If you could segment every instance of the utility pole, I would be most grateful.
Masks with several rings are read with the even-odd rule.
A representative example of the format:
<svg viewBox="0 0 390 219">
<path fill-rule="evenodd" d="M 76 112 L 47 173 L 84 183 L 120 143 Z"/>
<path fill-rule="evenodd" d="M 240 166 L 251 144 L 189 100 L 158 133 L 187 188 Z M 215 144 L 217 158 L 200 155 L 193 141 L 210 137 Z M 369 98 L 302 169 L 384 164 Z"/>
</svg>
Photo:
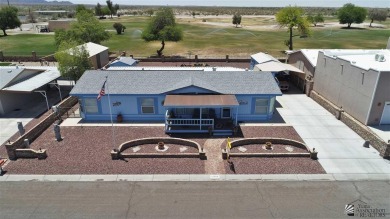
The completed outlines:
<svg viewBox="0 0 390 219">
<path fill-rule="evenodd" d="M 7 0 L 8 4 L 8 7 L 10 5 L 9 2 L 9 0 Z"/>
</svg>

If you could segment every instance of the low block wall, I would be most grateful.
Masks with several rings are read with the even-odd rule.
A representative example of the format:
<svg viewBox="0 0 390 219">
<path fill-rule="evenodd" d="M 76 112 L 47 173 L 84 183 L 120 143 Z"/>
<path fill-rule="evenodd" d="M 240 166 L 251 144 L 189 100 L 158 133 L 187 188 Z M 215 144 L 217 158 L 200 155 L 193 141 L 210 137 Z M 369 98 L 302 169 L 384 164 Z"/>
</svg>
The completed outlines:
<svg viewBox="0 0 390 219">
<path fill-rule="evenodd" d="M 309 152 L 305 153 L 233 153 L 229 152 L 225 149 L 222 149 L 222 155 L 223 159 L 227 159 L 229 157 L 310 157 L 313 159 L 317 159 L 317 156 L 313 157 L 312 153 L 318 154 L 315 152 L 309 149 L 304 143 L 296 141 L 291 139 L 277 138 L 244 138 L 246 139 L 241 139 L 235 140 L 231 142 L 231 148 L 236 147 L 244 145 L 253 144 L 265 144 L 266 142 L 270 142 L 273 144 L 282 144 L 289 145 L 300 148 L 305 149 Z"/>
<path fill-rule="evenodd" d="M 354 131 L 365 140 L 370 141 L 370 144 L 379 152 L 382 157 L 386 158 L 390 157 L 390 145 L 384 141 L 363 124 L 336 106 L 316 92 L 312 90 L 310 97 L 326 109 L 337 117 L 345 124 Z"/>
<path fill-rule="evenodd" d="M 41 159 L 45 159 L 47 158 L 47 154 L 45 149 L 40 150 L 38 151 L 31 149 L 15 149 L 15 156 L 18 158 L 29 158 L 31 159 L 36 158 Z"/>
<path fill-rule="evenodd" d="M 154 138 L 146 138 L 138 139 L 126 142 L 121 144 L 117 150 L 112 150 L 111 155 L 112 159 L 131 158 L 154 158 L 158 157 L 162 158 L 163 157 L 169 158 L 178 157 L 198 157 L 202 159 L 205 158 L 205 153 L 201 147 L 197 142 L 185 139 L 176 138 L 162 137 L 156 137 Z M 141 145 L 148 144 L 158 144 L 158 142 L 163 142 L 166 144 L 175 144 L 189 146 L 198 149 L 199 153 L 181 153 L 179 154 L 165 153 L 122 153 L 129 148 Z"/>
<path fill-rule="evenodd" d="M 7 143 L 5 145 L 9 159 L 11 160 L 15 160 L 20 157 L 16 156 L 19 155 L 14 151 L 17 149 L 24 149 L 25 147 L 24 143 L 24 139 L 28 139 L 30 143 L 32 142 L 49 127 L 54 123 L 56 119 L 56 113 L 52 113 L 44 119 L 35 126 L 30 130 L 28 131 L 23 135 L 18 138 L 15 142 Z M 68 109 L 74 106 L 77 102 L 78 101 L 76 97 L 68 97 L 68 98 L 64 100 L 58 105 L 59 109 L 59 115 L 63 115 Z"/>
<path fill-rule="evenodd" d="M 273 144 L 282 144 L 294 146 L 300 148 L 308 150 L 306 151 L 310 151 L 310 149 L 304 143 L 296 141 L 291 139 L 277 138 L 246 138 L 244 139 L 240 139 L 232 141 L 231 142 L 231 148 L 236 147 L 244 145 L 253 144 L 265 144 L 266 142 L 270 142 Z"/>
</svg>

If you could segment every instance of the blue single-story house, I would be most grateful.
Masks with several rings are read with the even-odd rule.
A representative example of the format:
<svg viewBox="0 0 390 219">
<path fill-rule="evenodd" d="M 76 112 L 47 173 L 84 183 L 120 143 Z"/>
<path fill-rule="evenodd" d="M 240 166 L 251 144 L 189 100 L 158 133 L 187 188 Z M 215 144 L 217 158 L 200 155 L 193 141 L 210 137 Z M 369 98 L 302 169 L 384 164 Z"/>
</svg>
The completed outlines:
<svg viewBox="0 0 390 219">
<path fill-rule="evenodd" d="M 112 117 L 115 121 L 118 114 L 122 114 L 123 120 L 135 122 L 165 122 L 165 131 L 169 133 L 192 132 L 207 132 L 211 129 L 216 132 L 229 131 L 240 122 L 249 122 L 264 121 L 273 117 L 275 98 L 282 94 L 272 74 L 268 72 L 229 72 L 179 71 L 104 71 L 88 70 L 83 75 L 69 94 L 79 98 L 80 109 L 82 118 L 87 121 L 110 121 L 110 106 L 112 113 Z M 106 78 L 105 94 L 98 102 L 97 97 Z"/>
<path fill-rule="evenodd" d="M 136 66 L 138 64 L 138 60 L 136 60 L 130 57 L 119 57 L 119 58 L 108 65 L 111 67 L 129 67 Z"/>
</svg>

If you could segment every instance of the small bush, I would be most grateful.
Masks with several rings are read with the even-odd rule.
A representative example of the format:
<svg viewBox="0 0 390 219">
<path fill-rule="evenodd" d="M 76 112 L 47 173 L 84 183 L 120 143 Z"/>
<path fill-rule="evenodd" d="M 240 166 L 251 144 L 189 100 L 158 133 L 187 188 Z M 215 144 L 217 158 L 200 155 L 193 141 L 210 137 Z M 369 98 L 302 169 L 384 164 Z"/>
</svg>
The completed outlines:
<svg viewBox="0 0 390 219">
<path fill-rule="evenodd" d="M 126 28 L 125 26 L 124 26 L 120 23 L 114 23 L 113 26 L 116 30 L 117 34 L 122 34 Z"/>
</svg>

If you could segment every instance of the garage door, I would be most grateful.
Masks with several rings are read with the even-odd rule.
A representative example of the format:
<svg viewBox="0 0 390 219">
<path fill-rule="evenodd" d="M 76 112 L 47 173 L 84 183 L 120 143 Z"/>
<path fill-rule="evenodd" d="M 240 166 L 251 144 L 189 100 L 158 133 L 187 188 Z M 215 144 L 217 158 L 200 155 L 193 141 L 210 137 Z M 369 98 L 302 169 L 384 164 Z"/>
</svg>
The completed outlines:
<svg viewBox="0 0 390 219">
<path fill-rule="evenodd" d="M 385 102 L 385 104 L 381 120 L 380 124 L 382 125 L 386 124 L 390 124 L 390 102 Z"/>
</svg>

